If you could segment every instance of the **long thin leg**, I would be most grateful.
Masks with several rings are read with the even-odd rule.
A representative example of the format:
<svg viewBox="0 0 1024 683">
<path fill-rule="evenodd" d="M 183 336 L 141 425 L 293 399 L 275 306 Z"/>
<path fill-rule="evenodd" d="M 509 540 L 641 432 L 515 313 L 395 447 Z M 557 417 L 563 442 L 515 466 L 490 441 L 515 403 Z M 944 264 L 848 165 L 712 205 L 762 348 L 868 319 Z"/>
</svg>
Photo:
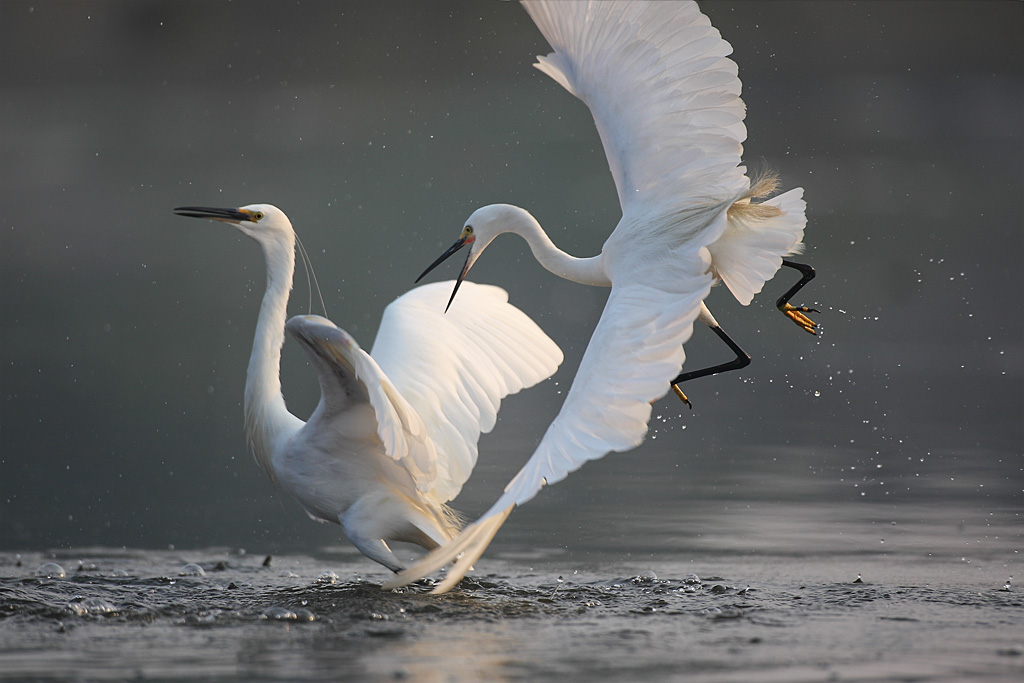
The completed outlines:
<svg viewBox="0 0 1024 683">
<path fill-rule="evenodd" d="M 781 265 L 798 270 L 802 275 L 801 279 L 778 299 L 776 305 L 779 310 L 804 330 L 812 334 L 816 334 L 817 323 L 809 318 L 805 313 L 818 313 L 818 310 L 807 307 L 796 307 L 789 304 L 789 300 L 802 288 L 815 277 L 814 267 L 788 260 L 783 260 Z"/>
<path fill-rule="evenodd" d="M 683 382 L 702 377 L 743 368 L 750 364 L 751 358 L 718 324 L 710 325 L 712 331 L 737 355 L 734 359 L 725 363 L 701 369 L 682 373 L 670 382 L 674 393 L 692 410 L 692 405 L 684 393 L 677 385 Z"/>
</svg>

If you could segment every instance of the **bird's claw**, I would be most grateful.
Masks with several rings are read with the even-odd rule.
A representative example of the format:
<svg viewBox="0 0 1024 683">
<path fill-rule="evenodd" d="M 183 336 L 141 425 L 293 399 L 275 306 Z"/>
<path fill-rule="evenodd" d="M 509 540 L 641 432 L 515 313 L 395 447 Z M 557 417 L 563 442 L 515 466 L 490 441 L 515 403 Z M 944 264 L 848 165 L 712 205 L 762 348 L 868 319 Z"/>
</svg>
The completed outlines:
<svg viewBox="0 0 1024 683">
<path fill-rule="evenodd" d="M 679 386 L 673 383 L 672 388 L 677 397 L 684 403 L 686 404 L 688 408 L 692 410 L 692 405 L 691 403 L 685 394 L 679 387 Z"/>
<path fill-rule="evenodd" d="M 818 324 L 807 316 L 806 313 L 820 313 L 817 309 L 806 307 L 796 307 L 786 303 L 779 306 L 779 310 L 796 324 L 810 334 L 816 334 Z"/>
</svg>

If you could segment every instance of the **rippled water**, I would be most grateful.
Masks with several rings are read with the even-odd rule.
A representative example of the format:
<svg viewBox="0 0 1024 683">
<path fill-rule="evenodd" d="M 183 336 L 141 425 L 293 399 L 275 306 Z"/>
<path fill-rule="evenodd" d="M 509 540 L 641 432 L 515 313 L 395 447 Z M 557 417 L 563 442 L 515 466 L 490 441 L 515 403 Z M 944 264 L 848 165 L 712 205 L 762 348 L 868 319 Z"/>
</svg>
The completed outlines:
<svg viewBox="0 0 1024 683">
<path fill-rule="evenodd" d="M 906 530 L 884 517 L 799 524 L 795 509 L 777 511 L 771 526 L 788 525 L 807 545 L 767 550 L 733 548 L 731 539 L 711 533 L 699 555 L 614 556 L 500 543 L 450 595 L 428 595 L 429 582 L 390 593 L 378 587 L 385 573 L 346 547 L 325 548 L 314 555 L 271 556 L 235 550 L 144 550 L 96 548 L 48 554 L 0 554 L 0 678 L 90 679 L 161 678 L 495 680 L 663 680 L 691 677 L 709 681 L 928 680 L 1018 680 L 1024 673 L 1024 597 L 1009 577 L 1017 551 L 1006 550 L 1019 539 L 1019 527 L 992 524 L 981 538 L 957 529 L 954 518 L 937 508 L 922 511 L 928 518 Z M 949 556 L 951 541 L 971 550 L 965 557 Z M 890 528 L 888 543 L 879 544 L 874 525 Z"/>
</svg>

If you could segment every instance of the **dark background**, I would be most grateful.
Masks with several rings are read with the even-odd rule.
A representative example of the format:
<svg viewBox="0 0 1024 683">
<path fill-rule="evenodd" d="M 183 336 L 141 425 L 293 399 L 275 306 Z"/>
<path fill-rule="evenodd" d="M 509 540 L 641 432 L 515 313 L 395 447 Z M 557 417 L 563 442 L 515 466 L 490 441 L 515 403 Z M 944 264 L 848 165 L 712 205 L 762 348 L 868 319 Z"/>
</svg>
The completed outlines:
<svg viewBox="0 0 1024 683">
<path fill-rule="evenodd" d="M 587 109 L 530 65 L 549 48 L 521 8 L 505 2 L 3 2 L 0 12 L 0 550 L 81 546 L 309 548 L 339 543 L 340 528 L 312 525 L 290 499 L 276 494 L 247 453 L 241 418 L 242 386 L 265 271 L 257 245 L 226 227 L 174 217 L 173 206 L 272 203 L 287 211 L 315 264 L 330 317 L 370 348 L 381 311 L 454 239 L 473 208 L 500 200 L 529 208 L 560 247 L 580 256 L 595 254 L 619 217 L 616 195 Z M 614 522 L 671 508 L 673 517 L 706 518 L 751 502 L 801 505 L 812 520 L 817 506 L 840 504 L 850 517 L 866 506 L 959 506 L 966 521 L 983 526 L 994 514 L 1020 528 L 1024 456 L 1022 162 L 1024 44 L 1020 2 L 704 2 L 702 7 L 735 50 L 748 108 L 747 163 L 781 171 L 784 188 L 804 186 L 808 203 L 807 256 L 820 275 L 796 301 L 821 307 L 822 335 L 817 341 L 783 320 L 771 304 L 793 278 L 785 270 L 750 308 L 739 307 L 721 287 L 708 299 L 719 320 L 755 357 L 744 372 L 691 383 L 692 413 L 669 396 L 656 406 L 651 438 L 638 450 L 590 465 L 525 506 L 497 541 L 619 549 L 645 545 Z M 506 238 L 493 243 L 472 278 L 501 285 L 562 347 L 568 359 L 553 382 L 506 401 L 498 428 L 482 441 L 480 466 L 456 506 L 472 515 L 482 511 L 529 454 L 557 410 L 607 293 L 560 280 L 540 269 L 521 240 Z M 315 376 L 289 342 L 282 371 L 290 409 L 305 417 L 319 399 Z M 729 354 L 704 329 L 688 345 L 688 368 L 725 360 Z M 300 270 L 290 311 L 307 312 L 309 291 Z"/>
</svg>

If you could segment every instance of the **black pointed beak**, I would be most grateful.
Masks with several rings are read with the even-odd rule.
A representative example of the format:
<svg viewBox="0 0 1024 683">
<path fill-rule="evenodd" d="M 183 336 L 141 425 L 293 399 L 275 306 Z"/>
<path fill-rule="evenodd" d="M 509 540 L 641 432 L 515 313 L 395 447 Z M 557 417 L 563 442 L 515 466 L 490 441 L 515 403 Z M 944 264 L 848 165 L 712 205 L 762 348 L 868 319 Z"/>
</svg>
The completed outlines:
<svg viewBox="0 0 1024 683">
<path fill-rule="evenodd" d="M 458 240 L 430 265 L 415 281 L 417 283 L 425 276 L 435 268 L 466 245 L 471 243 L 475 240 L 471 237 L 463 237 Z M 468 271 L 472 252 L 469 252 L 465 262 L 457 280 L 451 296 L 445 310 L 447 312 L 458 290 Z"/>
<path fill-rule="evenodd" d="M 435 268 L 470 242 L 466 237 L 461 237 L 418 276 L 414 282 L 417 283 Z"/>
<path fill-rule="evenodd" d="M 447 312 L 451 305 L 461 284 L 466 276 L 469 269 L 470 259 L 472 252 L 470 252 L 458 277 L 454 288 L 448 303 L 444 311 Z"/>
<path fill-rule="evenodd" d="M 187 206 L 174 208 L 175 215 L 189 217 L 211 219 L 226 222 L 237 223 L 250 220 L 250 217 L 244 212 L 238 209 L 232 208 L 220 208 L 198 207 Z"/>
</svg>

